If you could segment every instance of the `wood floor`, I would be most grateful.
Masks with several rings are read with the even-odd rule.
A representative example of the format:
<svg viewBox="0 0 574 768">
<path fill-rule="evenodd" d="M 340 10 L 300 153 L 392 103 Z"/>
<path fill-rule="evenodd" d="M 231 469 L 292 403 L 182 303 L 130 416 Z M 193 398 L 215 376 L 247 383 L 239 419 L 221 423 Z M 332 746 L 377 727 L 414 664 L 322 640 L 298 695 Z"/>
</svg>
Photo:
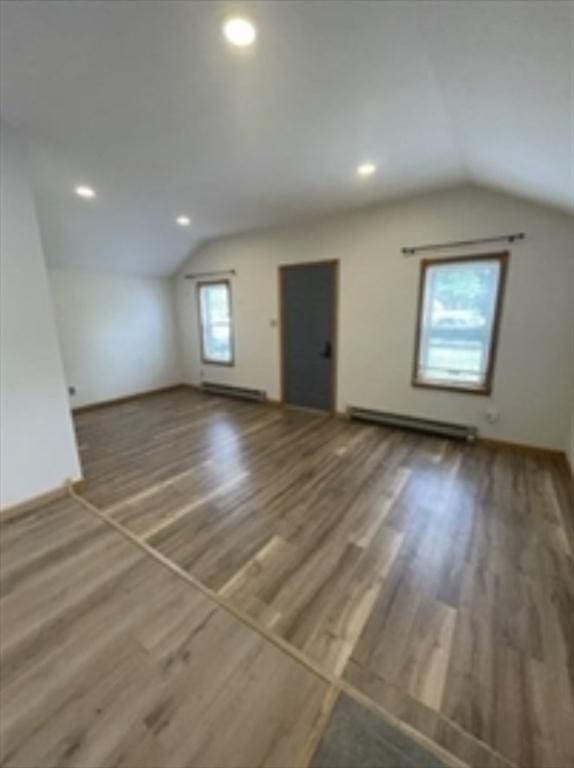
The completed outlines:
<svg viewBox="0 0 574 768">
<path fill-rule="evenodd" d="M 63 765 L 126 765 L 127 744 L 141 744 L 141 765 L 304 765 L 334 692 L 328 681 L 368 699 L 408 727 L 475 767 L 571 768 L 574 761 L 574 616 L 572 487 L 564 464 L 551 458 L 463 445 L 318 415 L 216 398 L 185 390 L 80 414 L 76 421 L 86 479 L 84 498 L 116 526 L 65 510 L 61 520 L 32 515 L 1 543 L 8 555 L 2 604 L 16 636 L 8 639 L 10 713 L 5 750 L 7 765 L 32 766 L 31 758 L 51 733 L 42 703 L 49 696 L 71 721 L 77 708 L 88 717 L 100 706 L 122 746 L 112 737 L 85 739 L 85 720 L 80 720 L 76 737 L 47 744 Z M 306 669 L 226 612 L 226 604 L 262 632 L 308 662 Z M 154 561 L 148 551 L 201 582 L 218 605 Z M 66 643 L 87 649 L 77 669 L 66 669 Z M 46 668 L 63 670 L 55 692 L 44 687 Z M 189 706 L 202 726 L 191 734 L 182 720 Z M 197 630 L 182 638 L 182 614 L 197 618 Z M 131 713 L 125 702 L 134 698 L 135 678 L 146 680 Z M 126 650 L 112 668 L 106 665 L 110 646 Z M 188 690 L 192 674 L 199 676 L 200 704 Z M 26 541 L 32 536 L 44 543 L 30 555 Z M 83 683 L 70 689 L 66 684 L 80 669 Z M 203 667 L 198 659 L 211 650 L 213 658 Z M 129 532 L 140 548 L 120 535 L 119 529 Z M 252 728 L 258 728 L 257 747 L 252 745 Z M 127 548 L 119 562 L 112 552 Z M 155 699 L 163 684 L 166 699 Z M 139 717 L 150 706 L 151 720 Z"/>
<path fill-rule="evenodd" d="M 333 688 L 133 545 L 114 529 L 72 501 L 55 503 L 3 522 L 1 542 L 2 612 L 1 743 L 2 765 L 21 768 L 146 768 L 285 766 L 307 765 L 333 700 Z"/>
</svg>

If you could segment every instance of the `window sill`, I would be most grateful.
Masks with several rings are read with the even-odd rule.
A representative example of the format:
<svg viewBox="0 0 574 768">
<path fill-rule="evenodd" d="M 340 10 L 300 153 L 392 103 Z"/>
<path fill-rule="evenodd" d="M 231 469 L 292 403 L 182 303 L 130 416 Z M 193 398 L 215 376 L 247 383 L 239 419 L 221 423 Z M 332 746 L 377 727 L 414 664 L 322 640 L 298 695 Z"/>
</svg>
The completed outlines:
<svg viewBox="0 0 574 768">
<path fill-rule="evenodd" d="M 218 361 L 202 358 L 201 361 L 202 365 L 218 366 L 227 367 L 234 367 L 234 360 L 228 362 L 224 361 Z"/>
<path fill-rule="evenodd" d="M 413 387 L 465 394 L 485 396 L 490 396 L 492 391 L 491 386 L 487 385 L 480 387 L 476 387 L 436 382 L 432 382 L 414 378 L 411 382 Z"/>
</svg>

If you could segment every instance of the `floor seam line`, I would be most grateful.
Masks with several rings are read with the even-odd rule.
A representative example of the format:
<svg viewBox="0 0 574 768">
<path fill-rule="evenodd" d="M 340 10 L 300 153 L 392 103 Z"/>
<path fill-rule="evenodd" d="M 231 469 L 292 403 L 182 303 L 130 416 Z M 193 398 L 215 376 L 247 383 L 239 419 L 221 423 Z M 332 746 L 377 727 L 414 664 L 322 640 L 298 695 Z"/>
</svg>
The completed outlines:
<svg viewBox="0 0 574 768">
<path fill-rule="evenodd" d="M 312 762 L 320 747 L 323 737 L 327 730 L 331 721 L 334 710 L 338 702 L 342 692 L 337 686 L 330 685 L 323 699 L 327 701 L 326 711 L 319 714 L 320 726 L 316 735 L 315 742 L 311 749 L 307 750 L 306 759 L 302 758 L 301 768 L 311 768 Z"/>
<path fill-rule="evenodd" d="M 377 702 L 345 680 L 321 668 L 317 663 L 279 636 L 260 626 L 256 621 L 223 598 L 154 547 L 76 492 L 70 483 L 68 489 L 69 495 L 86 509 L 118 532 L 153 559 L 176 575 L 243 624 L 249 627 L 261 637 L 272 644 L 326 683 L 377 713 L 386 721 L 430 751 L 437 757 L 446 761 L 453 768 L 472 768 L 469 764 L 436 743 L 428 736 L 389 712 Z M 513 762 L 436 710 L 433 710 L 438 718 L 479 745 L 509 768 L 519 768 L 518 764 Z"/>
</svg>

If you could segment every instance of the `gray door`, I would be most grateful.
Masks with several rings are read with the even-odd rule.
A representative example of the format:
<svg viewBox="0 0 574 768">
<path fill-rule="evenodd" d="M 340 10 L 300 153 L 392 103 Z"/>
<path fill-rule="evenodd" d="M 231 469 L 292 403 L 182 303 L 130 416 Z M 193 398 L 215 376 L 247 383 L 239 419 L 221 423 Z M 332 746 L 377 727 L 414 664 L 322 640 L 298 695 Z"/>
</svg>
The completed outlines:
<svg viewBox="0 0 574 768">
<path fill-rule="evenodd" d="M 335 310 L 336 263 L 320 263 L 308 265 L 281 268 L 283 398 L 286 403 L 309 408 L 328 410 L 333 407 L 333 385 Z"/>
</svg>

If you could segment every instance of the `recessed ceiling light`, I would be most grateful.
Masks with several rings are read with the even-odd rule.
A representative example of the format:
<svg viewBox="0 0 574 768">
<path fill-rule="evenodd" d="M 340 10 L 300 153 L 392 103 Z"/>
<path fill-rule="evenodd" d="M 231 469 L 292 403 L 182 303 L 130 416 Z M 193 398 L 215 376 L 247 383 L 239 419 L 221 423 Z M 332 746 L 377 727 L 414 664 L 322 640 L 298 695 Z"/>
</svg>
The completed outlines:
<svg viewBox="0 0 574 768">
<path fill-rule="evenodd" d="M 223 33 L 230 44 L 240 47 L 246 47 L 252 44 L 256 40 L 257 32 L 255 25 L 251 21 L 246 18 L 240 17 L 233 17 L 226 20 L 223 25 Z"/>
<path fill-rule="evenodd" d="M 94 190 L 87 186 L 80 185 L 75 188 L 75 193 L 79 196 L 86 199 L 91 199 L 95 198 L 96 194 Z"/>
<path fill-rule="evenodd" d="M 184 215 L 179 215 L 176 220 L 177 224 L 183 227 L 186 227 L 190 225 L 191 221 L 191 220 L 188 216 Z"/>
<path fill-rule="evenodd" d="M 358 175 L 365 177 L 373 174 L 376 170 L 376 165 L 370 162 L 366 162 L 361 164 L 357 167 L 357 171 Z"/>
</svg>

